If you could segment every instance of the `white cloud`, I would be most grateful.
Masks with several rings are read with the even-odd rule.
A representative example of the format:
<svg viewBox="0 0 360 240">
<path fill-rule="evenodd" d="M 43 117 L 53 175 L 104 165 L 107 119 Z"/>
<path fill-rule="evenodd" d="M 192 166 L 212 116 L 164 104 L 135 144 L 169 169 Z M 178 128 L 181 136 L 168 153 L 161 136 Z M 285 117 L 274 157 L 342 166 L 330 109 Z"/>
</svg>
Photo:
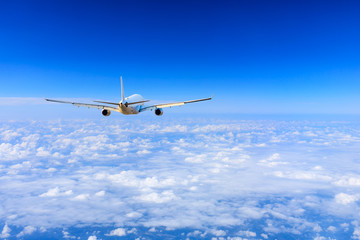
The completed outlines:
<svg viewBox="0 0 360 240">
<path fill-rule="evenodd" d="M 7 223 L 6 223 L 3 228 L 2 232 L 0 236 L 0 238 L 6 238 L 10 237 L 10 235 L 11 229 L 9 228 Z"/>
<path fill-rule="evenodd" d="M 40 195 L 38 196 L 43 197 L 49 197 L 66 196 L 71 195 L 73 194 L 72 190 L 62 191 L 58 188 L 60 187 L 54 187 L 56 188 L 49 189 L 47 192 Z"/>
<path fill-rule="evenodd" d="M 118 228 L 114 230 L 113 230 L 108 234 L 104 234 L 107 236 L 117 236 L 121 237 L 122 236 L 126 236 L 126 229 L 122 228 Z"/>
<path fill-rule="evenodd" d="M 0 173 L 2 184 L 0 188 L 1 214 L 11 229 L 15 226 L 25 227 L 30 223 L 36 230 L 44 226 L 47 230 L 60 226 L 121 226 L 123 231 L 116 229 L 107 234 L 133 234 L 141 238 L 141 227 L 156 230 L 154 234 L 184 228 L 199 236 L 214 229 L 216 238 L 276 238 L 278 234 L 295 234 L 300 237 L 302 232 L 312 232 L 316 237 L 319 230 L 326 230 L 323 235 L 347 230 L 352 231 L 352 226 L 345 227 L 336 223 L 344 219 L 360 221 L 360 217 L 354 213 L 360 211 L 360 197 L 357 193 L 359 184 L 356 159 L 360 152 L 358 145 L 359 134 L 355 125 L 342 124 L 275 121 L 225 120 L 210 122 L 191 119 L 183 122 L 160 119 L 154 125 L 150 120 L 134 118 L 134 121 L 107 119 L 103 121 L 72 121 L 0 123 L 0 137 L 8 139 L 0 144 Z M 89 236 L 101 236 L 96 232 L 89 232 Z M 134 227 L 140 230 L 134 232 L 126 230 Z M 63 236 L 73 237 L 66 230 Z M 3 234 L 9 234 L 4 226 Z"/>
<path fill-rule="evenodd" d="M 317 232 L 321 232 L 322 230 L 322 229 L 317 223 L 313 228 L 314 231 Z"/>
<path fill-rule="evenodd" d="M 344 230 L 345 232 L 349 230 L 349 224 L 347 223 L 343 223 L 339 225 L 343 228 L 344 228 Z"/>
<path fill-rule="evenodd" d="M 346 187 L 347 186 L 360 186 L 360 177 L 341 177 L 343 178 L 339 180 L 334 182 L 335 185 Z"/>
<path fill-rule="evenodd" d="M 105 196 L 105 191 L 100 191 L 96 193 L 95 192 L 95 196 L 101 197 Z"/>
<path fill-rule="evenodd" d="M 313 170 L 318 170 L 319 171 L 323 170 L 323 167 L 318 165 L 314 167 L 313 166 Z"/>
<path fill-rule="evenodd" d="M 10 141 L 16 138 L 17 137 L 21 136 L 21 134 L 19 132 L 11 130 L 7 130 L 5 131 L 0 133 L 2 137 L 3 140 L 6 141 Z"/>
<path fill-rule="evenodd" d="M 36 156 L 41 157 L 47 157 L 51 155 L 50 152 L 45 150 L 44 147 L 39 147 L 37 150 Z"/>
<path fill-rule="evenodd" d="M 226 232 L 223 230 L 211 230 L 211 232 L 210 230 L 211 234 L 216 235 L 214 236 L 221 237 L 226 236 Z"/>
<path fill-rule="evenodd" d="M 26 235 L 30 235 L 31 234 L 37 230 L 36 228 L 31 226 L 28 226 L 24 228 L 17 236 L 18 238 Z"/>
<path fill-rule="evenodd" d="M 256 237 L 256 233 L 248 230 L 246 231 L 239 231 L 237 234 L 241 236 L 248 237 Z"/>
<path fill-rule="evenodd" d="M 149 150 L 145 149 L 144 150 L 138 151 L 137 154 L 141 155 L 150 154 L 151 152 Z"/>
<path fill-rule="evenodd" d="M 328 181 L 332 180 L 332 177 L 314 172 L 306 171 L 301 171 L 293 170 L 295 171 L 290 171 L 286 172 L 278 171 L 273 172 L 274 176 L 282 178 L 294 179 L 303 180 L 315 180 Z"/>
<path fill-rule="evenodd" d="M 188 127 L 185 125 L 176 125 L 172 126 L 167 126 L 160 131 L 164 132 L 186 132 L 188 131 Z"/>
<path fill-rule="evenodd" d="M 147 194 L 142 195 L 138 197 L 139 200 L 147 202 L 162 203 L 168 202 L 176 199 L 177 198 L 173 192 L 171 191 L 163 191 L 163 192 L 159 194 L 155 192 L 154 192 Z"/>
<path fill-rule="evenodd" d="M 359 195 L 352 195 L 344 193 L 338 193 L 340 194 L 336 194 L 335 199 L 336 202 L 340 204 L 346 205 L 354 202 L 360 200 Z"/>
<path fill-rule="evenodd" d="M 207 160 L 207 155 L 205 154 L 200 154 L 198 155 L 185 158 L 186 163 L 187 162 L 194 163 L 201 163 Z"/>
<path fill-rule="evenodd" d="M 131 212 L 127 214 L 126 213 L 126 217 L 133 218 L 138 218 L 142 217 L 143 214 L 142 214 L 138 212 Z"/>
<path fill-rule="evenodd" d="M 89 236 L 88 240 L 97 240 L 97 237 L 95 236 Z"/>
<path fill-rule="evenodd" d="M 70 234 L 70 233 L 64 230 L 62 231 L 63 237 L 63 238 L 68 239 L 76 239 L 76 237 L 71 235 Z"/>
<path fill-rule="evenodd" d="M 88 194 L 80 194 L 78 195 L 72 199 L 79 201 L 84 201 L 89 199 L 90 195 Z"/>
<path fill-rule="evenodd" d="M 60 191 L 59 187 L 54 187 L 56 188 L 50 189 L 45 193 L 41 194 L 40 197 L 55 197 L 60 195 Z"/>
<path fill-rule="evenodd" d="M 276 153 L 272 154 L 269 158 L 270 161 L 276 160 L 280 158 L 280 154 L 279 153 Z"/>
<path fill-rule="evenodd" d="M 337 228 L 333 226 L 329 226 L 327 229 L 327 231 L 332 232 L 336 232 L 337 230 Z"/>
<path fill-rule="evenodd" d="M 352 239 L 360 239 L 360 227 L 356 226 L 354 229 L 352 237 Z"/>
<path fill-rule="evenodd" d="M 268 239 L 268 235 L 263 233 L 261 235 L 262 238 L 267 239 Z"/>
</svg>

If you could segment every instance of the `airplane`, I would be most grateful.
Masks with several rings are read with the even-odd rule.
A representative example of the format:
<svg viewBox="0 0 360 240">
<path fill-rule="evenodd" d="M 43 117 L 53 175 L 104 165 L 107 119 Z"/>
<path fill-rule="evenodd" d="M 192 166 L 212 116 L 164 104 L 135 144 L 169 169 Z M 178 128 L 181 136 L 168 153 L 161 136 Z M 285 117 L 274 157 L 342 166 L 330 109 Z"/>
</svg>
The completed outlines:
<svg viewBox="0 0 360 240">
<path fill-rule="evenodd" d="M 155 115 L 159 116 L 163 115 L 163 108 L 176 106 L 180 106 L 185 104 L 198 102 L 203 101 L 211 100 L 213 96 L 208 98 L 199 99 L 187 101 L 170 103 L 150 105 L 151 106 L 146 106 L 143 104 L 151 100 L 145 100 L 142 96 L 138 94 L 134 94 L 128 97 L 124 97 L 123 81 L 121 76 L 121 100 L 119 103 L 104 101 L 92 101 L 97 103 L 106 104 L 106 105 L 93 104 L 72 102 L 66 101 L 57 100 L 49 99 L 44 99 L 47 101 L 61 103 L 71 104 L 75 106 L 102 109 L 102 116 L 110 116 L 111 111 L 119 112 L 125 115 L 129 115 L 136 114 L 143 112 L 147 110 L 154 110 Z"/>
</svg>

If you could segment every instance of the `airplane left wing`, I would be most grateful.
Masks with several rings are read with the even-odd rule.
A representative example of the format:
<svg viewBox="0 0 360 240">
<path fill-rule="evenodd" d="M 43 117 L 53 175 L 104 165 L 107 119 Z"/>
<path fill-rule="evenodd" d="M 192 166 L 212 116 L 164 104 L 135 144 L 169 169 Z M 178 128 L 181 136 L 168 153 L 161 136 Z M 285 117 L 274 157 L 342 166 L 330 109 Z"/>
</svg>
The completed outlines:
<svg viewBox="0 0 360 240">
<path fill-rule="evenodd" d="M 104 109 L 108 110 L 115 111 L 119 112 L 119 109 L 117 108 L 112 107 L 104 105 L 93 104 L 83 103 L 72 102 L 66 101 L 55 100 L 49 99 L 44 99 L 47 101 L 61 103 L 71 104 L 75 106 L 82 107 L 95 108 L 100 109 Z"/>
<path fill-rule="evenodd" d="M 211 100 L 213 98 L 211 97 L 209 98 L 199 99 L 187 101 L 171 103 L 161 104 L 154 105 L 141 108 L 140 111 L 150 110 L 158 108 L 163 108 L 167 107 L 180 106 L 185 104 L 198 102 L 203 101 Z"/>
</svg>

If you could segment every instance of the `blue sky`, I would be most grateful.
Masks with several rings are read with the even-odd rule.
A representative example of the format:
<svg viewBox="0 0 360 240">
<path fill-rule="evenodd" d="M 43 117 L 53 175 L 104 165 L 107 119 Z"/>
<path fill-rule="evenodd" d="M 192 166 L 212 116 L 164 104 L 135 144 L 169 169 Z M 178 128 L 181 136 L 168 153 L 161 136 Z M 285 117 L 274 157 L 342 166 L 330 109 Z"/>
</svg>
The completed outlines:
<svg viewBox="0 0 360 240">
<path fill-rule="evenodd" d="M 126 94 L 141 93 L 146 99 L 167 100 L 184 100 L 213 95 L 217 96 L 212 103 L 204 103 L 200 108 L 205 111 L 231 113 L 280 113 L 284 114 L 301 113 L 359 113 L 360 65 L 360 35 L 358 28 L 360 17 L 357 11 L 360 5 L 357 1 L 343 3 L 332 1 L 144 1 L 49 1 L 2 1 L 0 5 L 0 78 L 1 82 L 0 97 L 58 97 L 115 100 L 119 98 L 119 76 L 124 75 Z"/>
</svg>

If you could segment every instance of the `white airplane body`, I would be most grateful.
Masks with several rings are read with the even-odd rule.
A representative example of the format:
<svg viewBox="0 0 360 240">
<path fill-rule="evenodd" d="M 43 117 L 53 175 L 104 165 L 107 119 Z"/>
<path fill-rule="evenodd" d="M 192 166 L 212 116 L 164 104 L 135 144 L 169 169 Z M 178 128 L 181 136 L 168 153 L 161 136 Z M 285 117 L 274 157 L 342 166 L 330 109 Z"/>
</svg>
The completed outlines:
<svg viewBox="0 0 360 240">
<path fill-rule="evenodd" d="M 47 101 L 71 104 L 78 107 L 82 106 L 92 108 L 102 109 L 102 114 L 105 116 L 109 116 L 113 110 L 114 111 L 119 112 L 126 115 L 137 114 L 144 111 L 149 110 L 155 110 L 155 114 L 160 117 L 163 113 L 163 108 L 167 107 L 180 106 L 189 103 L 204 101 L 213 99 L 211 98 L 213 97 L 207 98 L 180 102 L 161 104 L 146 106 L 144 104 L 145 102 L 149 102 L 149 100 L 145 100 L 142 96 L 138 94 L 134 94 L 128 97 L 124 98 L 123 82 L 121 76 L 121 101 L 118 103 L 103 101 L 95 101 L 93 102 L 105 104 L 107 105 L 92 104 L 86 103 L 81 103 L 65 101 L 56 100 L 48 99 L 44 99 Z"/>
</svg>

